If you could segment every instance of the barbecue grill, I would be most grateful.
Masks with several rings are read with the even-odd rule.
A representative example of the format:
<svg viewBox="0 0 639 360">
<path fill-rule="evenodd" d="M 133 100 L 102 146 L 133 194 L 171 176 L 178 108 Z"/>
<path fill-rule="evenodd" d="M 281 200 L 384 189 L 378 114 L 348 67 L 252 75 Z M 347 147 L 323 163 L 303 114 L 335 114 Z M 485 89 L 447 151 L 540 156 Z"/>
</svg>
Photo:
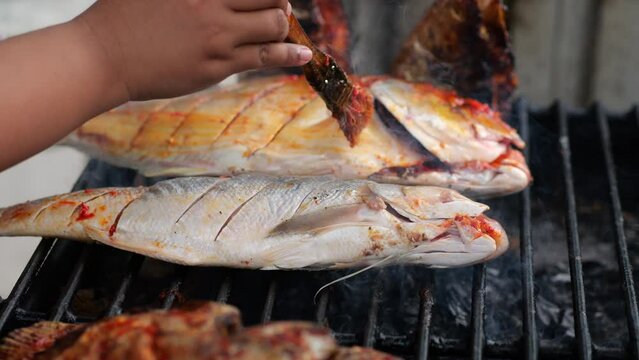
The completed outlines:
<svg viewBox="0 0 639 360">
<path fill-rule="evenodd" d="M 639 162 L 635 148 L 639 134 L 639 109 L 619 114 L 608 113 L 600 104 L 587 109 L 569 109 L 560 102 L 546 109 L 530 109 L 522 99 L 514 105 L 511 119 L 529 145 L 526 150 L 536 183 L 523 193 L 489 201 L 492 216 L 501 222 L 511 238 L 512 250 L 497 260 L 470 268 L 433 270 L 417 266 L 391 266 L 373 270 L 340 283 L 313 297 L 321 286 L 350 271 L 303 272 L 293 271 L 266 272 L 217 268 L 190 268 L 178 266 L 94 244 L 82 244 L 56 239 L 42 239 L 10 295 L 0 306 L 0 334 L 42 320 L 85 322 L 120 313 L 155 308 L 169 308 L 187 300 L 209 299 L 232 304 L 240 308 L 246 324 L 293 319 L 313 320 L 330 327 L 341 344 L 369 346 L 410 359 L 445 358 L 534 358 L 616 359 L 639 356 L 639 319 L 635 283 L 639 258 L 639 189 Z M 133 172 L 92 160 L 78 181 L 74 189 L 153 183 L 159 179 L 145 179 Z"/>
</svg>

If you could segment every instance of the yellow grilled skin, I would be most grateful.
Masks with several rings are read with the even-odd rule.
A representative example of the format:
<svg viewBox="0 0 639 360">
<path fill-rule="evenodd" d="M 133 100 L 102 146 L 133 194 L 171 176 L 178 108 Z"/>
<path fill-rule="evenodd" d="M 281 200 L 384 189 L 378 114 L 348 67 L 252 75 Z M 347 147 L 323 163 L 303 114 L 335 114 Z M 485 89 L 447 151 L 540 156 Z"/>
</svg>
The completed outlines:
<svg viewBox="0 0 639 360">
<path fill-rule="evenodd" d="M 384 77 L 364 78 L 357 80 L 394 116 L 396 124 L 390 127 L 376 112 L 362 133 L 357 147 L 351 148 L 324 103 L 302 78 L 294 76 L 276 76 L 247 81 L 230 87 L 210 89 L 193 95 L 174 99 L 127 104 L 91 120 L 67 138 L 64 142 L 117 165 L 133 168 L 148 176 L 230 175 L 245 172 L 257 172 L 278 175 L 315 175 L 330 174 L 343 178 L 366 178 L 381 174 L 377 179 L 393 183 L 445 186 L 473 195 L 473 189 L 478 189 L 477 195 L 492 196 L 521 190 L 530 182 L 530 176 L 523 157 L 507 156 L 518 161 L 502 164 L 500 159 L 524 145 L 515 131 L 502 121 L 499 114 L 478 103 L 432 87 Z M 410 168 L 434 157 L 450 165 L 448 169 L 431 169 L 428 174 L 409 175 L 389 174 L 388 169 Z M 507 175 L 494 185 L 490 182 L 498 173 Z"/>
</svg>

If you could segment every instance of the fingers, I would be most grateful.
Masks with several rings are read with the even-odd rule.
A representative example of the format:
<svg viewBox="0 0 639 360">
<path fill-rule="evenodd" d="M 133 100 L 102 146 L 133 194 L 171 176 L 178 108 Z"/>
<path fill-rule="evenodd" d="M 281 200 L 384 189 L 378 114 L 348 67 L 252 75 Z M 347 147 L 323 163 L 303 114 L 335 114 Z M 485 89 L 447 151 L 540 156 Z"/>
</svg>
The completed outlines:
<svg viewBox="0 0 639 360">
<path fill-rule="evenodd" d="M 257 44 L 273 42 L 280 42 L 286 39 L 289 31 L 289 26 L 287 17 L 281 9 L 269 9 L 265 10 L 241 14 L 241 16 L 237 16 L 237 20 L 235 23 L 238 27 L 236 43 L 238 45 Z"/>
<path fill-rule="evenodd" d="M 273 44 L 251 45 L 246 45 L 236 49 L 234 55 L 233 68 L 234 72 L 240 72 L 249 69 L 300 66 L 305 64 L 312 58 L 312 54 L 311 50 L 304 46 L 285 43 L 271 43 Z"/>
<path fill-rule="evenodd" d="M 232 9 L 236 11 L 246 12 L 251 11 L 256 11 L 274 8 L 278 8 L 281 9 L 287 13 L 287 15 L 290 14 L 290 5 L 288 0 L 227 0 L 227 6 Z"/>
</svg>

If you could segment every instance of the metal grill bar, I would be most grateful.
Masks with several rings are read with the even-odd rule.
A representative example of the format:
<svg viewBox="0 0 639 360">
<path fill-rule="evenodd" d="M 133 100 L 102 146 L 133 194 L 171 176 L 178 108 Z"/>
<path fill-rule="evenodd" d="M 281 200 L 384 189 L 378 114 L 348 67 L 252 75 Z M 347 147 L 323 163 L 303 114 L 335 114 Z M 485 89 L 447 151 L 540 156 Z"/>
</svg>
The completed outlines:
<svg viewBox="0 0 639 360">
<path fill-rule="evenodd" d="M 427 360 L 429 355 L 430 335 L 430 330 L 432 314 L 431 311 L 434 304 L 432 280 L 430 286 L 423 288 L 420 294 L 420 303 L 418 333 L 417 331 L 418 337 L 417 360 Z"/>
<path fill-rule="evenodd" d="M 45 238 L 40 242 L 22 273 L 9 297 L 3 302 L 4 308 L 0 314 L 0 333 L 3 333 L 7 324 L 12 317 L 22 296 L 27 290 L 31 283 L 34 279 L 37 272 L 42 266 L 48 255 L 55 244 L 55 240 L 50 238 Z"/>
<path fill-rule="evenodd" d="M 82 252 L 63 291 L 61 296 L 58 300 L 50 317 L 50 321 L 65 321 L 72 316 L 68 312 L 69 305 L 77 289 L 85 269 L 88 258 L 94 247 L 94 244 L 88 244 L 83 247 Z"/>
<path fill-rule="evenodd" d="M 364 336 L 364 340 L 363 345 L 366 347 L 374 347 L 375 343 L 375 336 L 378 318 L 379 306 L 381 302 L 381 298 L 383 293 L 382 276 L 382 272 L 380 272 L 377 278 L 375 286 L 372 294 Z"/>
<path fill-rule="evenodd" d="M 16 308 L 14 315 L 16 319 L 17 319 L 21 321 L 27 321 L 35 323 L 36 322 L 41 321 L 47 318 L 47 314 L 40 312 L 34 312 L 28 311 L 18 308 Z"/>
<path fill-rule="evenodd" d="M 110 317 L 120 315 L 124 311 L 122 307 L 127 295 L 129 289 L 134 279 L 139 272 L 145 259 L 144 256 L 136 254 L 131 254 L 128 263 L 128 268 L 114 296 L 106 316 Z M 136 174 L 132 182 L 134 186 L 143 186 L 147 185 L 147 181 L 141 174 Z"/>
<path fill-rule="evenodd" d="M 572 290 L 575 324 L 576 328 L 577 348 L 580 359 L 592 359 L 592 344 L 587 319 L 585 293 L 582 264 L 580 240 L 578 230 L 578 223 L 573 174 L 567 113 L 561 102 L 557 104 L 555 109 L 559 124 L 559 143 L 562 162 L 566 206 L 567 236 L 570 269 L 572 284 Z"/>
<path fill-rule="evenodd" d="M 536 323 L 536 312 L 534 294 L 533 246 L 532 239 L 531 214 L 531 199 L 530 188 L 526 188 L 522 193 L 521 198 L 521 216 L 520 220 L 521 242 L 520 254 L 522 265 L 522 282 L 524 307 L 523 308 L 523 332 L 524 352 L 526 360 L 534 360 L 538 358 L 538 337 Z M 527 159 L 530 158 L 530 134 L 528 112 L 528 107 L 526 101 L 522 99 L 517 103 L 517 113 L 519 121 L 519 129 L 521 137 L 528 145 L 524 150 L 524 154 Z"/>
<path fill-rule="evenodd" d="M 141 267 L 144 260 L 143 256 L 133 254 L 129 260 L 129 264 L 127 272 L 121 282 L 119 287 L 114 296 L 110 307 L 107 313 L 107 316 L 114 316 L 118 315 L 122 313 L 122 305 L 126 299 L 126 295 L 131 284 L 134 278 L 138 273 Z"/>
<path fill-rule="evenodd" d="M 187 268 L 183 266 L 177 266 L 176 269 L 176 273 L 175 277 L 172 281 L 170 286 L 166 293 L 162 304 L 162 308 L 166 310 L 170 309 L 173 305 L 179 293 L 180 288 L 185 277 L 187 272 Z"/>
<path fill-rule="evenodd" d="M 229 274 L 224 280 L 219 289 L 217 297 L 217 302 L 223 303 L 227 303 L 230 296 L 231 289 L 232 283 L 231 277 Z"/>
<path fill-rule="evenodd" d="M 484 320 L 485 298 L 485 290 L 486 268 L 486 264 L 479 264 L 474 267 L 473 272 L 472 308 L 472 353 L 471 355 L 473 360 L 479 360 L 483 358 L 484 338 Z"/>
<path fill-rule="evenodd" d="M 326 325 L 327 321 L 326 320 L 326 315 L 328 307 L 329 296 L 328 293 L 331 289 L 327 289 L 321 293 L 319 299 L 317 306 L 316 315 L 316 320 L 318 324 L 322 325 Z"/>
<path fill-rule="evenodd" d="M 596 104 L 595 110 L 600 132 L 606 167 L 609 189 L 610 200 L 612 205 L 611 212 L 614 224 L 615 243 L 619 267 L 621 272 L 626 314 L 628 318 L 628 327 L 630 339 L 630 347 L 633 354 L 634 358 L 639 358 L 639 313 L 632 272 L 632 266 L 630 262 L 626 237 L 624 229 L 624 221 L 619 193 L 614 157 L 612 151 L 611 138 L 608 120 L 601 106 Z"/>
<path fill-rule="evenodd" d="M 262 323 L 267 323 L 271 321 L 272 314 L 275 301 L 276 294 L 278 285 L 277 280 L 273 280 L 270 284 L 267 295 L 262 316 Z"/>
</svg>

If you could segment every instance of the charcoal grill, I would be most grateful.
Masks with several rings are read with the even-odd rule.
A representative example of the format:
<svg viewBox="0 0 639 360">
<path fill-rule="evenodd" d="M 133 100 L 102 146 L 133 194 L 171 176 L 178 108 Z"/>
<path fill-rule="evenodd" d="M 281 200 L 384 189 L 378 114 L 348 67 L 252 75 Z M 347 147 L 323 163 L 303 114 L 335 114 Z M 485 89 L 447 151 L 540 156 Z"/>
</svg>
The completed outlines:
<svg viewBox="0 0 639 360">
<path fill-rule="evenodd" d="M 168 308 L 189 299 L 211 299 L 239 306 L 247 324 L 289 319 L 313 320 L 329 326 L 342 344 L 370 346 L 411 359 L 444 358 L 540 358 L 619 359 L 639 356 L 639 317 L 635 287 L 639 257 L 639 161 L 636 148 L 639 138 L 639 114 L 637 107 L 626 113 L 608 113 L 600 104 L 586 110 L 569 109 L 559 102 L 546 109 L 531 109 L 521 100 L 516 103 L 511 119 L 529 145 L 526 151 L 536 184 L 522 193 L 490 201 L 492 216 L 501 221 L 511 238 L 512 250 L 492 263 L 459 269 L 431 270 L 416 266 L 394 266 L 373 270 L 332 287 L 313 300 L 314 292 L 322 285 L 348 272 L 266 272 L 212 268 L 190 268 L 172 265 L 98 245 L 48 239 L 41 241 L 9 297 L 1 303 L 0 330 L 3 336 L 10 330 L 42 320 L 85 322 L 120 313 L 151 308 Z M 148 184 L 158 179 L 144 179 L 131 170 L 117 168 L 92 160 L 78 181 L 74 189 L 112 185 Z"/>
</svg>

